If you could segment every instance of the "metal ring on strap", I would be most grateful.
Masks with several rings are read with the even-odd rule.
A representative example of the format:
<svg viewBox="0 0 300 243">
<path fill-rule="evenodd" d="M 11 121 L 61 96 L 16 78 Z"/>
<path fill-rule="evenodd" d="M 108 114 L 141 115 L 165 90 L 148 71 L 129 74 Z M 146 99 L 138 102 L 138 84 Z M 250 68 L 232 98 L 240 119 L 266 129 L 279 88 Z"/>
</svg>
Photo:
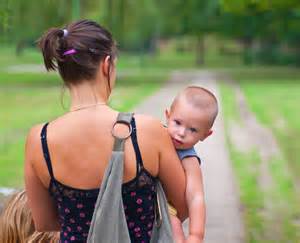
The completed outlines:
<svg viewBox="0 0 300 243">
<path fill-rule="evenodd" d="M 111 133 L 114 138 L 121 139 L 126 139 L 131 136 L 132 132 L 132 128 L 131 124 L 125 121 L 120 120 L 115 122 L 114 122 L 111 132 Z M 114 132 L 114 130 L 115 126 L 119 123 L 124 124 L 128 126 L 129 128 L 129 133 L 128 135 L 123 137 L 118 137 Z"/>
</svg>

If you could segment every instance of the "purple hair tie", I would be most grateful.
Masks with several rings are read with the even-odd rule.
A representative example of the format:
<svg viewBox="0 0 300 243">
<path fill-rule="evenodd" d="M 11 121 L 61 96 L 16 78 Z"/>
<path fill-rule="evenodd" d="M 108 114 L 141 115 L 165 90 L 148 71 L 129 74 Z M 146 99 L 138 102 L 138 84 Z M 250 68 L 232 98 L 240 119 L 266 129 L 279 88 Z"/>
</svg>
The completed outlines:
<svg viewBox="0 0 300 243">
<path fill-rule="evenodd" d="M 66 51 L 62 54 L 65 56 L 77 53 L 77 51 L 75 49 L 71 49 Z"/>
</svg>

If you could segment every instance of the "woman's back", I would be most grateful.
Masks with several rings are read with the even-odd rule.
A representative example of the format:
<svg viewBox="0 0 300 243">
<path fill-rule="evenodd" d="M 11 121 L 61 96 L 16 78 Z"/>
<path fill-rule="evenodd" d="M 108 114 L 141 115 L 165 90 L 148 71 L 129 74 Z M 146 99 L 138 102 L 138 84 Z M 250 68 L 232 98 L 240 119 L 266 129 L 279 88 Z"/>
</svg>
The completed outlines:
<svg viewBox="0 0 300 243">
<path fill-rule="evenodd" d="M 54 174 L 56 179 L 62 183 L 76 188 L 85 189 L 98 188 L 111 155 L 114 139 L 111 132 L 118 113 L 106 107 L 95 108 L 68 113 L 62 117 L 49 123 L 47 130 L 47 140 Z M 137 115 L 135 118 L 137 126 L 137 134 L 139 146 L 145 167 L 153 176 L 157 176 L 159 161 L 159 152 L 154 134 L 151 128 L 153 119 L 145 116 Z M 125 155 L 124 182 L 128 181 L 134 178 L 136 174 L 136 160 L 131 140 L 129 138 L 125 144 Z M 37 168 L 43 175 L 41 178 L 45 186 L 49 184 L 50 176 L 44 163 L 37 163 Z M 39 154 L 40 161 L 44 161 L 42 151 Z"/>
<path fill-rule="evenodd" d="M 41 134 L 41 140 L 43 151 L 44 160 L 47 167 L 49 177 L 49 191 L 56 204 L 58 212 L 61 229 L 61 238 L 62 242 L 75 240 L 79 242 L 85 242 L 87 238 L 95 203 L 99 192 L 98 188 L 100 187 L 99 179 L 101 180 L 107 163 L 106 158 L 100 155 L 99 151 L 110 156 L 112 147 L 108 146 L 100 146 L 103 144 L 112 144 L 111 141 L 106 141 L 110 134 L 112 138 L 111 132 L 107 134 L 105 130 L 111 131 L 114 123 L 114 120 L 97 117 L 98 113 L 104 108 L 90 110 L 77 112 L 78 114 L 64 117 L 52 122 L 52 136 L 48 124 L 43 126 Z M 125 153 L 124 174 L 129 179 L 124 181 L 122 188 L 123 203 L 130 236 L 132 241 L 141 241 L 148 242 L 151 235 L 154 217 L 154 203 L 156 196 L 156 177 L 145 167 L 137 140 L 138 129 L 136 126 L 135 118 L 133 118 L 131 124 L 133 130 L 130 138 L 125 146 Z M 158 155 L 158 151 L 154 146 L 153 149 L 148 149 L 143 155 L 152 160 L 148 160 L 148 168 L 158 168 L 158 156 L 154 157 L 148 152 Z M 147 118 L 141 116 L 141 122 L 144 123 Z M 67 128 L 63 130 L 56 129 L 56 126 Z M 115 118 L 115 112 L 110 110 L 112 117 Z M 73 147 L 80 148 L 80 151 L 73 151 Z M 93 185 L 94 182 L 99 183 L 94 187 L 86 185 Z M 68 127 L 66 123 L 70 123 L 71 118 L 72 124 Z M 76 117 L 80 113 L 84 113 L 80 117 Z M 80 132 L 75 127 L 81 127 Z M 52 137 L 52 143 L 48 139 Z M 57 161 L 53 163 L 53 158 Z M 89 163 L 90 159 L 94 163 Z M 100 139 L 96 138 L 100 135 Z"/>
</svg>

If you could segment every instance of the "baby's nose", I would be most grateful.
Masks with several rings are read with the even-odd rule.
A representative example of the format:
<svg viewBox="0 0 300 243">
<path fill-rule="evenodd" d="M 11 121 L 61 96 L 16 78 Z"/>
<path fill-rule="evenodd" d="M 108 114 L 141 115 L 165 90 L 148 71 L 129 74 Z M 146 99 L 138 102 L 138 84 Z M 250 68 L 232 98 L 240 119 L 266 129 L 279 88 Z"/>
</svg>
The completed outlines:
<svg viewBox="0 0 300 243">
<path fill-rule="evenodd" d="M 181 127 L 178 132 L 179 136 L 184 137 L 185 135 L 186 129 L 183 127 Z"/>
</svg>

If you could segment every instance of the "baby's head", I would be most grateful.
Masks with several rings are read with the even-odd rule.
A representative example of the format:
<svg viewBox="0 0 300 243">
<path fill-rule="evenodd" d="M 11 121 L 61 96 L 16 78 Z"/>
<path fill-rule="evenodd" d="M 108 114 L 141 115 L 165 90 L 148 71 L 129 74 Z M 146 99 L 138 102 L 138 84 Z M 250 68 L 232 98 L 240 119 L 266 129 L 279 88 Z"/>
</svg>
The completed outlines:
<svg viewBox="0 0 300 243">
<path fill-rule="evenodd" d="M 189 86 L 179 93 L 174 100 L 170 108 L 170 110 L 166 110 L 166 115 L 168 130 L 173 142 L 176 149 L 185 149 L 193 147 L 198 141 L 202 141 L 210 135 L 212 134 L 212 127 L 218 112 L 218 105 L 216 97 L 209 91 L 201 87 L 193 86 Z"/>
<path fill-rule="evenodd" d="M 19 242 L 22 243 L 57 243 L 59 240 L 59 236 L 58 232 L 39 232 L 35 231 L 34 225 L 31 212 L 28 205 L 26 192 L 24 190 L 17 192 L 11 196 L 9 200 L 5 206 L 0 216 L 0 242 L 11 243 Z"/>
</svg>

